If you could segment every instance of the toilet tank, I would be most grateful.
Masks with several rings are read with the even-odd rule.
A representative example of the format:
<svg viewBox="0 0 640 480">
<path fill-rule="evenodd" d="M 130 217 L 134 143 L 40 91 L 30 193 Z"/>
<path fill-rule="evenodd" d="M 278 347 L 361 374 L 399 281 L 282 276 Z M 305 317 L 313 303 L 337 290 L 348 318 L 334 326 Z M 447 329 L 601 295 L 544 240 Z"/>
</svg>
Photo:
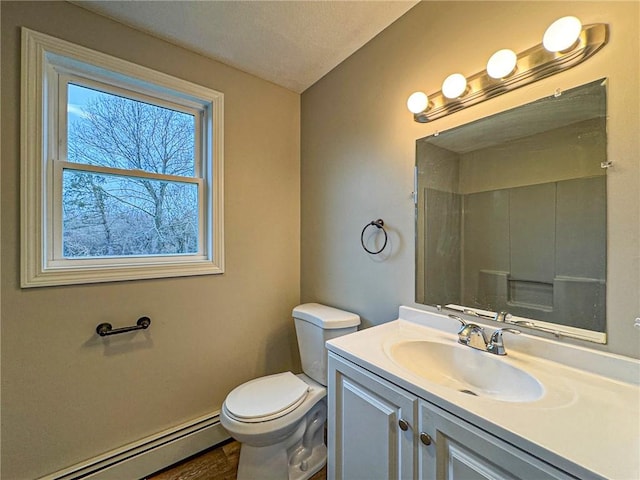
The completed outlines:
<svg viewBox="0 0 640 480">
<path fill-rule="evenodd" d="M 340 336 L 355 332 L 360 322 L 360 317 L 356 314 L 316 303 L 307 303 L 293 308 L 293 314 L 302 366 L 304 373 L 322 385 L 327 385 L 327 351 L 325 345 L 326 341 Z"/>
</svg>

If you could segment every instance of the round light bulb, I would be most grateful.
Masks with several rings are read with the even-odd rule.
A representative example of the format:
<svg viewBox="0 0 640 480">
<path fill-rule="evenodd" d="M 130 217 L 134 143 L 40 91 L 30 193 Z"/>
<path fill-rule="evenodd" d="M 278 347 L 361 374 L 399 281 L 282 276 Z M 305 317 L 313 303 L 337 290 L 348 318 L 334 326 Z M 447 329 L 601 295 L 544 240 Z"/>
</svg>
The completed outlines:
<svg viewBox="0 0 640 480">
<path fill-rule="evenodd" d="M 466 78 L 462 74 L 458 73 L 453 74 L 448 76 L 444 81 L 442 85 L 442 92 L 444 96 L 450 99 L 455 99 L 463 95 L 466 89 L 467 85 Z"/>
<path fill-rule="evenodd" d="M 409 111 L 415 114 L 420 113 L 427 109 L 428 103 L 428 97 L 425 93 L 421 92 L 415 92 L 410 95 L 407 101 L 407 107 Z"/>
<path fill-rule="evenodd" d="M 486 69 L 489 76 L 495 79 L 499 79 L 507 77 L 514 71 L 516 66 L 517 56 L 511 49 L 502 49 L 493 54 L 488 61 Z"/>
<path fill-rule="evenodd" d="M 578 39 L 582 30 L 582 25 L 580 20 L 574 16 L 565 16 L 553 22 L 546 30 L 543 37 L 543 45 L 545 49 L 551 52 L 560 52 L 565 51 L 574 45 Z"/>
</svg>

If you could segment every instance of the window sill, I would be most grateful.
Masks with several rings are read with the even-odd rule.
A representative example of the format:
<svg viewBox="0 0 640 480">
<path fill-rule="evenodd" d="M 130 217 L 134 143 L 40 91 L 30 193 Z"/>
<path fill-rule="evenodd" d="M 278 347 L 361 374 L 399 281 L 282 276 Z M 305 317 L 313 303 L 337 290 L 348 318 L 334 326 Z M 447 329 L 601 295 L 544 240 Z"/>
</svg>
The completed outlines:
<svg viewBox="0 0 640 480">
<path fill-rule="evenodd" d="M 209 260 L 199 260 L 188 263 L 184 262 L 177 264 L 149 265 L 131 265 L 94 266 L 66 268 L 52 268 L 35 271 L 23 272 L 21 288 L 24 288 L 108 282 L 161 278 L 220 274 L 224 273 L 223 267 Z"/>
</svg>

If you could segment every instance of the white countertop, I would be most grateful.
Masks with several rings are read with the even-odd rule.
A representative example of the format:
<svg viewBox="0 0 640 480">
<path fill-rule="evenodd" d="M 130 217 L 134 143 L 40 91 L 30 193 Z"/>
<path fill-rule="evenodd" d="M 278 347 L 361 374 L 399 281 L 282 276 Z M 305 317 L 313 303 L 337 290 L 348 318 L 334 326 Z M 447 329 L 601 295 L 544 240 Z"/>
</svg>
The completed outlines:
<svg viewBox="0 0 640 480">
<path fill-rule="evenodd" d="M 385 347 L 396 342 L 410 340 L 426 340 L 456 343 L 457 323 L 444 315 L 401 306 L 400 319 L 326 342 L 329 350 L 427 400 L 535 456 L 581 479 L 600 478 L 615 480 L 639 480 L 640 474 L 640 361 L 526 335 L 504 337 L 507 355 L 500 359 L 533 375 L 544 387 L 546 393 L 537 401 L 519 403 L 472 396 L 427 380 L 397 364 L 385 352 Z M 525 352 L 544 352 L 547 358 L 540 358 Z"/>
</svg>

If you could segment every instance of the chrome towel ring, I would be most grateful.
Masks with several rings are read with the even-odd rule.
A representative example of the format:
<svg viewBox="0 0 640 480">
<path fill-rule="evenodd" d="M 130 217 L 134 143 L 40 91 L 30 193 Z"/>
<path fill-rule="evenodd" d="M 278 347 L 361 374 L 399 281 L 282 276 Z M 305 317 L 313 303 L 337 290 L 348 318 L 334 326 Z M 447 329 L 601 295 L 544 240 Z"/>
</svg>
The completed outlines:
<svg viewBox="0 0 640 480">
<path fill-rule="evenodd" d="M 384 228 L 384 222 L 381 218 L 376 220 L 372 221 L 365 226 L 362 231 L 361 236 L 361 244 L 363 248 L 367 253 L 375 255 L 381 253 L 385 248 L 387 244 L 388 240 L 388 236 L 386 231 Z M 364 240 L 364 236 L 366 229 L 372 226 L 376 226 L 379 230 L 380 228 L 384 234 L 384 243 L 382 247 L 377 251 L 372 251 L 368 249 L 365 245 Z"/>
</svg>

